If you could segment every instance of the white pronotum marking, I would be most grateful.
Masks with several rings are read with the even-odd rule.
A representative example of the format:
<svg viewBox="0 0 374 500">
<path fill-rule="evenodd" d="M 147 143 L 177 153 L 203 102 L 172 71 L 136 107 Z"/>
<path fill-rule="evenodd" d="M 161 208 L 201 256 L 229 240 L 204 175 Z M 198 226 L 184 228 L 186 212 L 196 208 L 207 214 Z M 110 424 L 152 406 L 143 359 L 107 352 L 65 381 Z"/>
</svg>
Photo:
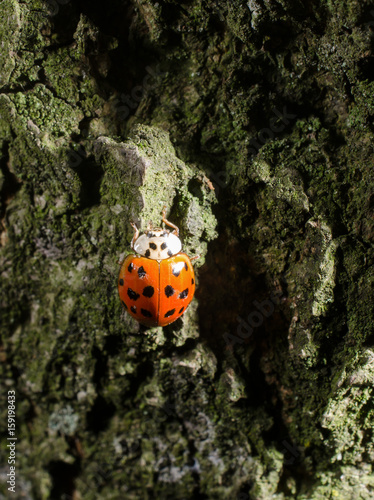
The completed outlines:
<svg viewBox="0 0 374 500">
<path fill-rule="evenodd" d="M 140 236 L 134 243 L 134 251 L 143 256 L 156 260 L 163 260 L 179 253 L 182 248 L 181 240 L 175 235 L 165 230 L 157 230 L 148 231 Z"/>
</svg>

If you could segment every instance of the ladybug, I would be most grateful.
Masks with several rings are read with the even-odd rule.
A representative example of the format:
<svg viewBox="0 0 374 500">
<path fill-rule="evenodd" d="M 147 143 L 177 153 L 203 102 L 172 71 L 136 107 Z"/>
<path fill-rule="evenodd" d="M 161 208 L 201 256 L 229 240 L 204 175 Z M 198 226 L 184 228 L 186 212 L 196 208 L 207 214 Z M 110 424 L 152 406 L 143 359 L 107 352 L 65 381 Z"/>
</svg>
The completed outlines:
<svg viewBox="0 0 374 500">
<path fill-rule="evenodd" d="M 165 326 L 173 322 L 183 314 L 192 300 L 195 292 L 195 276 L 191 261 L 199 257 L 190 258 L 182 251 L 182 244 L 179 238 L 179 230 L 177 226 L 166 220 L 166 206 L 162 212 L 162 222 L 174 230 L 153 228 L 151 223 L 143 234 L 139 235 L 139 230 L 135 224 L 131 223 L 135 233 L 130 246 L 137 253 L 126 256 L 121 268 L 118 281 L 118 288 L 121 301 L 127 312 L 140 323 L 147 326 Z"/>
</svg>

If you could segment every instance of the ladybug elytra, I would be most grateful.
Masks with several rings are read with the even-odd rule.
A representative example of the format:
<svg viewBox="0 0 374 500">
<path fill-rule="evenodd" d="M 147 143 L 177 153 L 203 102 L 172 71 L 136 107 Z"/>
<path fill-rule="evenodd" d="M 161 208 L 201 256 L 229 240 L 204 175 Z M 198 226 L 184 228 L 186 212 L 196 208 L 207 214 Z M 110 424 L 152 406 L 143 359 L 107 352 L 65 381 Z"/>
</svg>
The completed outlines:
<svg viewBox="0 0 374 500">
<path fill-rule="evenodd" d="M 119 275 L 118 288 L 121 301 L 127 312 L 140 323 L 149 326 L 165 326 L 173 322 L 183 314 L 192 300 L 195 290 L 195 277 L 190 258 L 183 252 L 178 227 L 166 220 L 166 206 L 162 212 L 162 222 L 174 230 L 149 227 L 141 236 L 135 223 L 131 223 L 135 233 L 130 246 L 137 253 L 128 255 L 123 262 Z"/>
</svg>

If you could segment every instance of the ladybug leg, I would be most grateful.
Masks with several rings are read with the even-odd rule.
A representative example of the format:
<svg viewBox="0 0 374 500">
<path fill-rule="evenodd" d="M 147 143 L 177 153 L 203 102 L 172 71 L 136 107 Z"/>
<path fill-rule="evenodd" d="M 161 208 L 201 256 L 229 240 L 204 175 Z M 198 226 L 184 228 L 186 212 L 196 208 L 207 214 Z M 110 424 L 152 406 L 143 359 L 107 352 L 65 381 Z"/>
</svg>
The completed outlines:
<svg viewBox="0 0 374 500">
<path fill-rule="evenodd" d="M 190 257 L 190 261 L 192 261 L 196 260 L 200 258 L 200 255 L 196 255 L 192 257 Z"/>
<path fill-rule="evenodd" d="M 135 223 L 131 222 L 130 223 L 133 228 L 135 232 L 135 233 L 132 239 L 131 244 L 131 248 L 134 249 L 134 246 L 135 242 L 139 236 L 139 231 Z"/>
<path fill-rule="evenodd" d="M 175 230 L 171 232 L 173 233 L 171 234 L 175 234 L 177 236 L 179 236 L 179 228 L 175 225 L 170 222 L 166 219 L 166 206 L 164 206 L 162 212 L 162 221 L 167 225 L 173 228 Z"/>
</svg>

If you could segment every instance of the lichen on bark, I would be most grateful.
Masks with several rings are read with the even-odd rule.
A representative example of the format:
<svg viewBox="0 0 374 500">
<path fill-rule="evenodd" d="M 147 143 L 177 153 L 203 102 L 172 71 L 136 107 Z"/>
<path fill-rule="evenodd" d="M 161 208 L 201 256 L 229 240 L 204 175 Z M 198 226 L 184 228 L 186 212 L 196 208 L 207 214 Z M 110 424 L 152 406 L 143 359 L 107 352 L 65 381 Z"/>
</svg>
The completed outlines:
<svg viewBox="0 0 374 500">
<path fill-rule="evenodd" d="M 373 11 L 368 1 L 277 2 L 195 0 L 184 2 L 144 0 L 97 2 L 3 0 L 0 4 L 2 52 L 0 56 L 0 281 L 2 401 L 11 388 L 17 396 L 17 498 L 234 499 L 238 500 L 356 498 L 374 498 L 373 449 L 373 176 Z M 164 204 L 171 220 L 179 225 L 186 253 L 201 256 L 196 262 L 198 285 L 196 298 L 184 317 L 165 328 L 142 328 L 123 311 L 116 292 L 118 272 L 132 237 L 131 220 L 143 228 L 151 221 L 158 226 Z M 7 496 L 7 459 L 5 445 L 1 450 L 1 494 Z M 6 435 L 6 406 L 2 404 L 0 423 Z"/>
</svg>

